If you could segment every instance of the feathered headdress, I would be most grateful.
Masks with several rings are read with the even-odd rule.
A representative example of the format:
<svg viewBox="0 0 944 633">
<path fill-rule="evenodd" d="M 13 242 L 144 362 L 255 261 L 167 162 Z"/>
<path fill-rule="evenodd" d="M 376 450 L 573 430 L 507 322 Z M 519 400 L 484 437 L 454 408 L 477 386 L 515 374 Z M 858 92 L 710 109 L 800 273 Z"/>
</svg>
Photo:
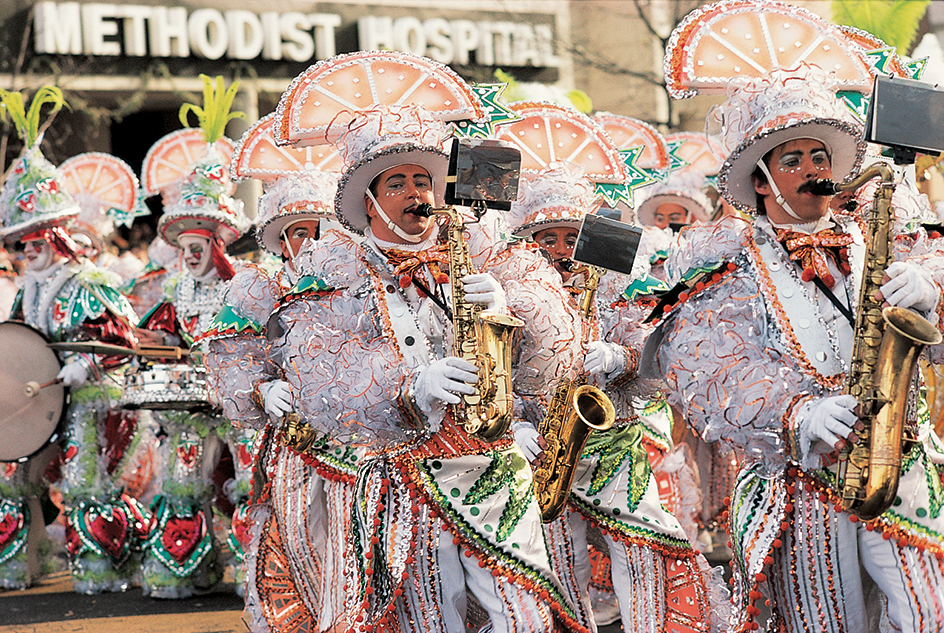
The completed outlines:
<svg viewBox="0 0 944 633">
<path fill-rule="evenodd" d="M 61 172 L 44 157 L 40 149 L 43 128 L 51 123 L 51 117 L 63 107 L 69 107 L 60 88 L 52 86 L 44 86 L 37 91 L 27 109 L 23 93 L 0 90 L 0 120 L 12 120 L 24 144 L 24 150 L 8 171 L 0 194 L 0 234 L 6 241 L 13 241 L 27 234 L 41 231 L 66 224 L 76 216 L 80 210 L 74 199 L 60 186 Z M 45 105 L 51 105 L 45 125 L 41 128 L 42 112 Z"/>
<path fill-rule="evenodd" d="M 180 197 L 159 220 L 158 231 L 168 243 L 175 245 L 180 234 L 191 230 L 210 231 L 225 244 L 231 243 L 244 232 L 248 224 L 242 210 L 242 202 L 231 197 L 233 187 L 229 172 L 229 159 L 215 145 L 222 138 L 226 123 L 235 118 L 244 117 L 243 113 L 230 111 L 235 94 L 238 88 L 238 82 L 234 82 L 225 91 L 222 77 L 217 77 L 215 83 L 207 76 L 201 75 L 204 85 L 204 107 L 189 103 L 182 104 L 179 114 L 181 122 L 189 127 L 188 114 L 196 114 L 209 147 L 206 155 L 194 165 L 180 188 Z"/>
</svg>

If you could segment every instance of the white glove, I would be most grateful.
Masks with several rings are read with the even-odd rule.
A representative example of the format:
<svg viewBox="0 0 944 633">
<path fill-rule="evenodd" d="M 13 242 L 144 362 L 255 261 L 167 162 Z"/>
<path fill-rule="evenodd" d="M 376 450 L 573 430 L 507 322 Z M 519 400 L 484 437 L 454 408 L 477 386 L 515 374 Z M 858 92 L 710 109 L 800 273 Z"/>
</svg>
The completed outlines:
<svg viewBox="0 0 944 633">
<path fill-rule="evenodd" d="M 584 360 L 584 369 L 587 374 L 601 373 L 607 376 L 620 373 L 625 369 L 626 357 L 621 345 L 600 341 L 594 341 L 589 344 L 587 353 Z"/>
<path fill-rule="evenodd" d="M 413 395 L 417 405 L 423 413 L 429 417 L 435 417 L 431 414 L 443 404 L 457 404 L 461 401 L 457 394 L 475 394 L 474 384 L 478 382 L 478 371 L 475 365 L 461 358 L 451 356 L 437 360 L 421 369 L 416 377 L 413 387 Z M 434 432 L 439 429 L 437 423 L 435 428 L 430 429 Z"/>
<path fill-rule="evenodd" d="M 478 273 L 464 276 L 461 281 L 464 285 L 465 297 L 469 302 L 485 305 L 489 311 L 502 311 L 506 306 L 506 300 L 505 291 L 497 280 L 490 273 Z"/>
<path fill-rule="evenodd" d="M 65 385 L 71 388 L 77 388 L 82 386 L 87 382 L 89 371 L 87 367 L 83 362 L 75 361 L 64 365 L 57 376 Z"/>
<path fill-rule="evenodd" d="M 852 394 L 828 397 L 813 401 L 807 409 L 801 421 L 799 432 L 799 447 L 801 454 L 801 460 L 803 468 L 818 468 L 824 465 L 822 456 L 834 452 L 854 434 L 853 426 L 857 423 L 858 418 L 854 411 L 858 403 Z"/>
<path fill-rule="evenodd" d="M 293 408 L 292 397 L 290 386 L 286 381 L 280 380 L 276 380 L 260 384 L 257 388 L 264 404 L 264 410 L 271 420 L 279 420 L 287 413 L 291 412 Z"/>
<path fill-rule="evenodd" d="M 544 452 L 539 442 L 541 435 L 537 429 L 531 424 L 527 422 L 522 421 L 512 425 L 515 441 L 518 446 L 529 462 L 533 462 Z"/>
<path fill-rule="evenodd" d="M 893 262 L 885 271 L 890 278 L 880 289 L 883 297 L 890 305 L 905 308 L 910 308 L 920 312 L 927 313 L 936 308 L 940 293 L 938 288 L 927 271 L 916 264 L 908 262 Z"/>
</svg>

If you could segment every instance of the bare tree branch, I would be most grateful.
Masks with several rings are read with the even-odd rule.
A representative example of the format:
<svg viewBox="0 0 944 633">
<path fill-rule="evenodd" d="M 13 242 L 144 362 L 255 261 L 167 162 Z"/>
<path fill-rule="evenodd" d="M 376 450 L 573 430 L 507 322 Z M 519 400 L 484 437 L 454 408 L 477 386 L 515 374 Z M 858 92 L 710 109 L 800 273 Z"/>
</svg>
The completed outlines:
<svg viewBox="0 0 944 633">
<path fill-rule="evenodd" d="M 609 74 L 634 77 L 646 81 L 655 85 L 664 85 L 661 75 L 657 75 L 653 72 L 642 72 L 633 70 L 616 62 L 605 59 L 593 53 L 581 45 L 575 45 L 570 48 L 570 53 L 578 57 L 588 65 Z"/>
<path fill-rule="evenodd" d="M 633 0 L 634 5 L 641 20 L 651 35 L 660 41 L 664 46 L 666 39 L 661 34 L 657 32 L 648 16 L 647 16 L 642 7 L 639 0 Z"/>
</svg>

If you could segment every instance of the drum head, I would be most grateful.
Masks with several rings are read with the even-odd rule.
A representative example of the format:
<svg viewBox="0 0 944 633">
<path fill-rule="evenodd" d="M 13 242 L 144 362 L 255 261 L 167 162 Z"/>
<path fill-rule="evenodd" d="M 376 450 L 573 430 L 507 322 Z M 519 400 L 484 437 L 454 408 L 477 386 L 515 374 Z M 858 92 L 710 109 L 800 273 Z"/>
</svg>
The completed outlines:
<svg viewBox="0 0 944 633">
<path fill-rule="evenodd" d="M 41 385 L 55 380 L 61 366 L 56 353 L 48 347 L 48 340 L 41 332 L 26 324 L 14 321 L 0 322 L 0 461 L 13 461 L 25 459 L 34 454 L 56 439 L 56 431 L 65 408 L 66 389 L 60 382 L 37 390 L 31 398 L 27 394 L 27 384 L 32 382 Z"/>
</svg>

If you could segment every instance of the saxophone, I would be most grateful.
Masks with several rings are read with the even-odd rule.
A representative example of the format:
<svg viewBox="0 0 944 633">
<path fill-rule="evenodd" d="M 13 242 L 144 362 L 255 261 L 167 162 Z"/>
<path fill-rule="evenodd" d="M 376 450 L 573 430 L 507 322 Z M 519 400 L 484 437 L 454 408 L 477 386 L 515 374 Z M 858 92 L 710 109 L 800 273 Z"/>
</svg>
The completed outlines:
<svg viewBox="0 0 944 633">
<path fill-rule="evenodd" d="M 487 441 L 495 440 L 505 434 L 511 423 L 513 408 L 513 395 L 511 366 L 513 337 L 516 331 L 524 325 L 522 321 L 514 317 L 485 310 L 482 305 L 466 301 L 461 279 L 467 275 L 475 273 L 464 235 L 465 223 L 454 207 L 433 208 L 424 203 L 415 211 L 419 215 L 442 215 L 448 218 L 446 239 L 448 244 L 452 302 L 452 320 L 454 333 L 453 354 L 478 366 L 479 380 L 474 394 L 459 394 L 462 401 L 459 405 L 451 405 L 454 418 L 469 433 Z M 472 208 L 478 217 L 485 209 Z"/>
<path fill-rule="evenodd" d="M 858 416 L 865 426 L 856 444 L 840 453 L 837 484 L 840 488 L 843 509 L 867 521 L 884 513 L 894 501 L 898 487 L 904 442 L 915 439 L 904 434 L 908 398 L 919 355 L 925 346 L 940 343 L 943 338 L 935 326 L 912 310 L 896 307 L 882 307 L 882 300 L 875 299 L 886 269 L 893 261 L 893 213 L 891 202 L 895 187 L 892 170 L 883 163 L 875 163 L 845 185 L 836 185 L 828 181 L 819 181 L 813 192 L 827 195 L 856 188 L 878 175 L 881 179 L 868 221 L 867 250 L 855 321 L 852 357 L 843 392 L 855 396 L 859 403 Z"/>
<path fill-rule="evenodd" d="M 554 521 L 563 512 L 585 444 L 592 430 L 606 430 L 612 427 L 615 419 L 615 410 L 611 401 L 603 391 L 594 386 L 588 384 L 585 375 L 571 379 L 564 379 L 560 381 L 549 403 L 547 412 L 539 427 L 539 431 L 547 443 L 547 447 L 539 464 L 535 467 L 533 476 L 535 492 L 544 522 Z M 584 321 L 590 318 L 595 295 L 602 273 L 599 268 L 587 267 L 587 278 L 581 299 L 580 310 L 581 317 Z M 588 326 L 584 331 L 584 343 L 587 344 Z"/>
</svg>

